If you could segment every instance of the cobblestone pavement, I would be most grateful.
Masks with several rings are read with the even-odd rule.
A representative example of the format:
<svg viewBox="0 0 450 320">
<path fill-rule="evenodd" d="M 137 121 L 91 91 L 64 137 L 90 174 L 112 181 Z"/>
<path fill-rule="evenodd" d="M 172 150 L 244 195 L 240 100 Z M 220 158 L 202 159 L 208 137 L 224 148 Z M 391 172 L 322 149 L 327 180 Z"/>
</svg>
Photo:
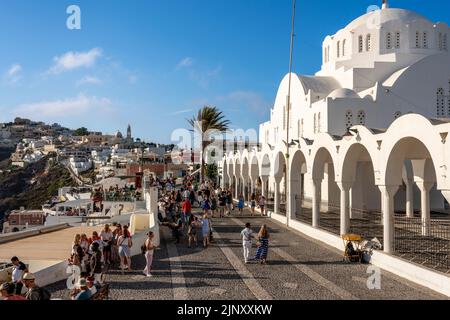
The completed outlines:
<svg viewBox="0 0 450 320">
<path fill-rule="evenodd" d="M 189 249 L 186 243 L 175 245 L 168 229 L 162 228 L 161 250 L 156 251 L 152 274 L 153 278 L 147 278 L 141 273 L 145 263 L 144 256 L 133 257 L 133 269 L 138 271 L 122 273 L 114 269 L 108 272 L 106 280 L 111 284 L 110 298 L 116 300 L 164 300 L 170 299 L 187 300 L 234 300 L 279 299 L 284 300 L 391 299 L 399 300 L 406 299 L 420 300 L 433 299 L 445 299 L 447 297 L 381 270 L 381 290 L 369 290 L 367 286 L 368 274 L 368 265 L 346 263 L 342 261 L 342 253 L 315 240 L 308 238 L 269 219 L 260 217 L 228 217 L 223 219 L 213 218 L 214 238 L 212 246 L 206 249 L 200 247 Z M 242 247 L 239 235 L 246 222 L 250 222 L 256 232 L 263 223 L 268 225 L 271 236 L 268 265 L 263 265 L 255 263 L 243 264 Z M 55 297 L 68 299 L 68 293 L 64 281 L 49 287 Z"/>
</svg>

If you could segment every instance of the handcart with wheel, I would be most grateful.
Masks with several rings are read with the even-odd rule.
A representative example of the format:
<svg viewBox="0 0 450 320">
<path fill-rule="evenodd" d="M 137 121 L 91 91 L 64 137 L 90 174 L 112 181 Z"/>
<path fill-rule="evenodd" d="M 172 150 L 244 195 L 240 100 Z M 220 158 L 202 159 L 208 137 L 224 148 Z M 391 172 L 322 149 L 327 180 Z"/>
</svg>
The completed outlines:
<svg viewBox="0 0 450 320">
<path fill-rule="evenodd" d="M 346 234 L 342 236 L 342 237 L 344 244 L 344 254 L 343 259 L 344 261 L 353 262 L 361 262 L 363 252 L 361 246 L 363 239 L 360 235 L 352 234 Z"/>
</svg>

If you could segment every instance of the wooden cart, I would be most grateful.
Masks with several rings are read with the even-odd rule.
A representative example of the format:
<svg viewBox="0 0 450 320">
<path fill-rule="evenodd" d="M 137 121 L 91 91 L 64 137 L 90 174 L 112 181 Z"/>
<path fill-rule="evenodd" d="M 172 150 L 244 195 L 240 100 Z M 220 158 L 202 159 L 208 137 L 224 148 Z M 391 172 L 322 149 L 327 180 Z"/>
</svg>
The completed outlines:
<svg viewBox="0 0 450 320">
<path fill-rule="evenodd" d="M 344 244 L 344 254 L 343 259 L 344 261 L 353 262 L 361 262 L 362 258 L 362 251 L 361 244 L 363 240 L 363 239 L 360 235 L 352 234 L 346 234 L 342 236 L 342 237 Z"/>
</svg>

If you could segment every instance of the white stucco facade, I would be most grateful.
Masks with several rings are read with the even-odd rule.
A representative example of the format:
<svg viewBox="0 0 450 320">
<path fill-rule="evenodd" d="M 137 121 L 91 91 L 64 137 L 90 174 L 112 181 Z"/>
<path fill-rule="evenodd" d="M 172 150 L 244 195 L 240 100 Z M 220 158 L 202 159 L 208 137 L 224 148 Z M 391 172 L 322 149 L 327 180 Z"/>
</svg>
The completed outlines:
<svg viewBox="0 0 450 320">
<path fill-rule="evenodd" d="M 448 203 L 450 199 L 450 147 L 448 137 L 450 130 L 450 55 L 448 50 L 450 30 L 447 24 L 432 22 L 418 14 L 407 10 L 389 8 L 387 3 L 382 9 L 361 16 L 333 35 L 325 38 L 322 51 L 323 61 L 321 69 L 313 76 L 292 75 L 289 122 L 287 118 L 288 74 L 281 82 L 268 122 L 260 125 L 259 140 L 262 147 L 259 151 L 242 150 L 227 154 L 221 164 L 223 186 L 232 188 L 236 194 L 254 192 L 273 198 L 272 216 L 292 227 L 300 226 L 296 218 L 305 206 L 311 209 L 310 230 L 319 229 L 325 212 L 337 207 L 338 221 L 337 236 L 351 231 L 356 222 L 358 211 L 367 215 L 380 213 L 384 254 L 395 254 L 398 214 L 413 219 L 418 216 L 420 236 L 430 236 L 432 221 L 431 212 L 441 212 L 443 220 L 448 219 Z M 444 291 L 450 294 L 450 280 Z M 309 230 L 309 234 L 320 234 Z"/>
</svg>

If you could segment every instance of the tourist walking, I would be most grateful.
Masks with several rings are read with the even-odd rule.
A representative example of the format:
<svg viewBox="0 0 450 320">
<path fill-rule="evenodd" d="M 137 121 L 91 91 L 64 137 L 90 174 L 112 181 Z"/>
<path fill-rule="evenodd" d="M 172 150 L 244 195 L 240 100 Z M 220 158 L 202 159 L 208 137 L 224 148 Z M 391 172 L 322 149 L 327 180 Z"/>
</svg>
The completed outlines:
<svg viewBox="0 0 450 320">
<path fill-rule="evenodd" d="M 187 225 L 189 224 L 189 220 L 191 215 L 192 207 L 190 200 L 187 197 L 183 203 L 182 207 L 183 221 L 184 219 L 183 223 Z"/>
<path fill-rule="evenodd" d="M 262 195 L 259 199 L 259 207 L 261 211 L 262 216 L 266 216 L 265 208 L 266 202 L 266 198 L 263 196 Z"/>
<path fill-rule="evenodd" d="M 226 200 L 226 194 L 225 192 L 221 192 L 219 195 L 219 212 L 220 218 L 223 218 L 225 214 Z"/>
<path fill-rule="evenodd" d="M 256 253 L 255 258 L 256 261 L 260 261 L 261 264 L 266 264 L 268 253 L 270 235 L 267 229 L 267 227 L 264 223 L 261 228 L 258 234 L 258 242 L 257 244 L 258 248 Z"/>
<path fill-rule="evenodd" d="M 198 232 L 199 224 L 198 217 L 194 216 L 191 216 L 191 220 L 188 229 L 188 238 L 189 236 L 188 243 L 188 247 L 191 248 L 192 246 L 192 242 L 194 242 L 196 248 L 198 244 Z"/>
<path fill-rule="evenodd" d="M 250 204 L 251 208 L 251 215 L 253 216 L 255 214 L 256 202 L 256 197 L 255 193 L 252 193 L 251 198 Z"/>
<path fill-rule="evenodd" d="M 210 242 L 211 226 L 211 220 L 210 220 L 208 215 L 206 213 L 203 217 L 202 222 L 202 229 L 203 243 L 203 247 L 206 248 L 209 246 Z"/>
<path fill-rule="evenodd" d="M 130 234 L 128 230 L 128 226 L 124 226 L 123 229 L 123 234 L 119 237 L 118 242 L 119 250 L 120 262 L 120 266 L 121 270 L 124 270 L 126 265 L 128 269 L 128 271 L 131 271 L 131 254 L 132 240 Z"/>
<path fill-rule="evenodd" d="M 109 224 L 106 224 L 100 235 L 100 237 L 103 242 L 103 256 L 105 264 L 107 265 L 111 264 L 111 253 L 112 249 L 113 233 L 110 228 Z"/>
<path fill-rule="evenodd" d="M 231 215 L 231 214 L 233 210 L 233 198 L 230 190 L 229 192 L 228 190 L 226 198 L 227 211 L 227 215 Z"/>
<path fill-rule="evenodd" d="M 209 212 L 211 208 L 211 204 L 210 199 L 206 196 L 203 202 L 202 207 L 203 210 L 205 215 L 209 215 Z"/>
<path fill-rule="evenodd" d="M 23 285 L 22 281 L 24 274 L 28 273 L 28 269 L 26 265 L 21 261 L 20 261 L 18 257 L 15 256 L 11 258 L 11 263 L 13 264 L 12 273 L 12 283 L 14 284 L 15 288 L 15 293 L 20 296 L 22 291 Z"/>
<path fill-rule="evenodd" d="M 254 237 L 254 233 L 252 229 L 251 230 L 251 225 L 250 223 L 246 223 L 245 227 L 241 232 L 241 236 L 243 243 L 243 250 L 244 260 L 246 264 L 249 263 L 250 252 L 252 247 L 252 237 Z"/>
<path fill-rule="evenodd" d="M 238 207 L 239 214 L 241 215 L 243 214 L 243 210 L 245 202 L 244 198 L 242 194 L 239 195 L 238 203 L 237 207 Z"/>
<path fill-rule="evenodd" d="M 176 244 L 180 244 L 181 239 L 182 235 L 183 224 L 183 220 L 180 215 L 175 215 L 174 219 L 174 223 L 171 224 L 170 227 L 173 231 L 173 235 L 176 240 Z"/>
<path fill-rule="evenodd" d="M 152 265 L 153 261 L 154 251 L 157 247 L 153 244 L 154 234 L 154 233 L 150 231 L 147 235 L 148 237 L 146 240 L 144 245 L 146 250 L 145 254 L 146 262 L 146 266 L 143 272 L 147 277 L 152 277 L 151 271 L 152 269 Z"/>
</svg>

